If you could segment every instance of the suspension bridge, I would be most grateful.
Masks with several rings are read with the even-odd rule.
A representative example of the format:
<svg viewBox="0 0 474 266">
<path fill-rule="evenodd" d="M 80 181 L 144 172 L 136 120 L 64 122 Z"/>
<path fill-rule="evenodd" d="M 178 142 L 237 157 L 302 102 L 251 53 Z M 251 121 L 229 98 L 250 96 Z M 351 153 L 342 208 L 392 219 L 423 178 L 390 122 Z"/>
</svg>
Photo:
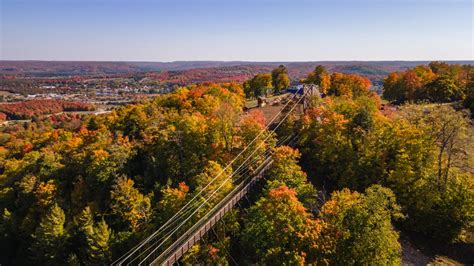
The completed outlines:
<svg viewBox="0 0 474 266">
<path fill-rule="evenodd" d="M 203 238 L 209 230 L 244 197 L 258 180 L 262 178 L 273 162 L 270 148 L 266 147 L 267 142 L 286 119 L 302 103 L 306 108 L 308 99 L 304 96 L 314 94 L 315 87 L 310 85 L 299 89 L 303 93 L 295 93 L 257 136 L 204 187 L 197 192 L 186 204 L 159 228 L 115 261 L 111 265 L 172 265 L 180 259 L 192 246 Z M 224 179 L 212 192 L 206 190 L 229 169 L 235 164 L 238 164 L 234 171 Z M 275 146 L 290 145 L 299 137 L 294 135 L 278 140 Z M 229 181 L 236 185 L 219 201 L 218 194 Z"/>
</svg>

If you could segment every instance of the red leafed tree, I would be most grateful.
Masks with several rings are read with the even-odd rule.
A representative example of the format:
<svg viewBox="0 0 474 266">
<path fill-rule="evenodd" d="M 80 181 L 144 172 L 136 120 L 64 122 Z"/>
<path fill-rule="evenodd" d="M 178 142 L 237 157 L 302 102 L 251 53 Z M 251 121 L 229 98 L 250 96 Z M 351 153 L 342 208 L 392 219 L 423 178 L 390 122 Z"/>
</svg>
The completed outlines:
<svg viewBox="0 0 474 266">
<path fill-rule="evenodd" d="M 17 103 L 5 104 L 0 104 L 0 111 L 4 113 L 8 119 L 29 119 L 33 117 L 33 116 L 51 114 L 57 113 L 65 111 L 90 111 L 95 109 L 94 105 L 86 103 L 54 100 L 31 100 Z"/>
</svg>

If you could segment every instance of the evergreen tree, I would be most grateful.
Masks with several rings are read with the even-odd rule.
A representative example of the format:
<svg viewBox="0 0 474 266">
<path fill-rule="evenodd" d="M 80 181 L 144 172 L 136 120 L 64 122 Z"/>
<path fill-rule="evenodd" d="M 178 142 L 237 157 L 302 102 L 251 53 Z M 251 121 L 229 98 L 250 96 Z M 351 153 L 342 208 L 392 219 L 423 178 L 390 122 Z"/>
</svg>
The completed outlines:
<svg viewBox="0 0 474 266">
<path fill-rule="evenodd" d="M 99 264 L 97 263 L 105 264 L 110 262 L 110 245 L 111 231 L 108 226 L 104 219 L 95 224 L 92 235 L 88 235 L 87 242 L 88 240 L 88 254 L 90 261 L 94 264 Z"/>
<path fill-rule="evenodd" d="M 79 216 L 76 221 L 79 231 L 78 239 L 79 243 L 77 248 L 78 252 L 77 254 L 73 254 L 75 258 L 85 262 L 88 258 L 88 240 L 89 236 L 93 234 L 94 225 L 93 216 L 89 206 L 86 206 Z M 76 256 L 79 255 L 80 259 Z"/>
<path fill-rule="evenodd" d="M 93 216 L 89 206 L 85 207 L 81 214 L 81 215 L 78 219 L 78 223 L 80 227 L 80 231 L 84 233 L 85 234 L 91 234 L 93 231 L 94 222 L 93 220 Z"/>
<path fill-rule="evenodd" d="M 105 264 L 109 262 L 110 258 L 110 249 L 109 244 L 111 236 L 111 231 L 108 226 L 104 219 L 102 219 L 97 223 L 94 222 L 93 214 L 88 206 L 82 212 L 77 221 L 79 226 L 81 247 L 79 249 L 81 256 L 81 261 L 90 263 L 95 264 Z"/>
<path fill-rule="evenodd" d="M 42 218 L 32 237 L 34 241 L 31 247 L 31 251 L 33 254 L 34 259 L 37 263 L 46 264 L 56 264 L 64 260 L 63 256 L 64 246 L 66 235 L 66 231 L 64 227 L 65 220 L 65 216 L 64 212 L 56 202 Z"/>
</svg>

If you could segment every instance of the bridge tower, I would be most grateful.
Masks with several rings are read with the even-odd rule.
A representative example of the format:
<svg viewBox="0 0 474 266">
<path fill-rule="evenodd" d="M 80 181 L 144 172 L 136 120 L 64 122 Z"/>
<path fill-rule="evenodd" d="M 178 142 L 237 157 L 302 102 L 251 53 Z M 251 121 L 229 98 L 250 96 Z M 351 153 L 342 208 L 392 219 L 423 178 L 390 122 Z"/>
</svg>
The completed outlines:
<svg viewBox="0 0 474 266">
<path fill-rule="evenodd" d="M 303 93 L 304 97 L 303 102 L 303 111 L 306 111 L 310 106 L 311 97 L 316 96 L 320 96 L 319 88 L 320 87 L 314 84 L 306 84 L 304 85 L 303 86 Z"/>
</svg>

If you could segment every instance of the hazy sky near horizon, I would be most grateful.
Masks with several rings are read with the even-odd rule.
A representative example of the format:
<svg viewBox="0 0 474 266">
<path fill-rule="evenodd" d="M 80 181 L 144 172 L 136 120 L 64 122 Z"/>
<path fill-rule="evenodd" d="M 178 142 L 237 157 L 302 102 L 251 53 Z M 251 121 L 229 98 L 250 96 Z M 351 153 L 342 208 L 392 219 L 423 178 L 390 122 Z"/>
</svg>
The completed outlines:
<svg viewBox="0 0 474 266">
<path fill-rule="evenodd" d="M 474 60 L 473 22 L 473 0 L 266 0 L 0 0 L 0 60 L 70 60 L 145 61 L 206 60 L 283 61 L 358 60 Z"/>
</svg>

